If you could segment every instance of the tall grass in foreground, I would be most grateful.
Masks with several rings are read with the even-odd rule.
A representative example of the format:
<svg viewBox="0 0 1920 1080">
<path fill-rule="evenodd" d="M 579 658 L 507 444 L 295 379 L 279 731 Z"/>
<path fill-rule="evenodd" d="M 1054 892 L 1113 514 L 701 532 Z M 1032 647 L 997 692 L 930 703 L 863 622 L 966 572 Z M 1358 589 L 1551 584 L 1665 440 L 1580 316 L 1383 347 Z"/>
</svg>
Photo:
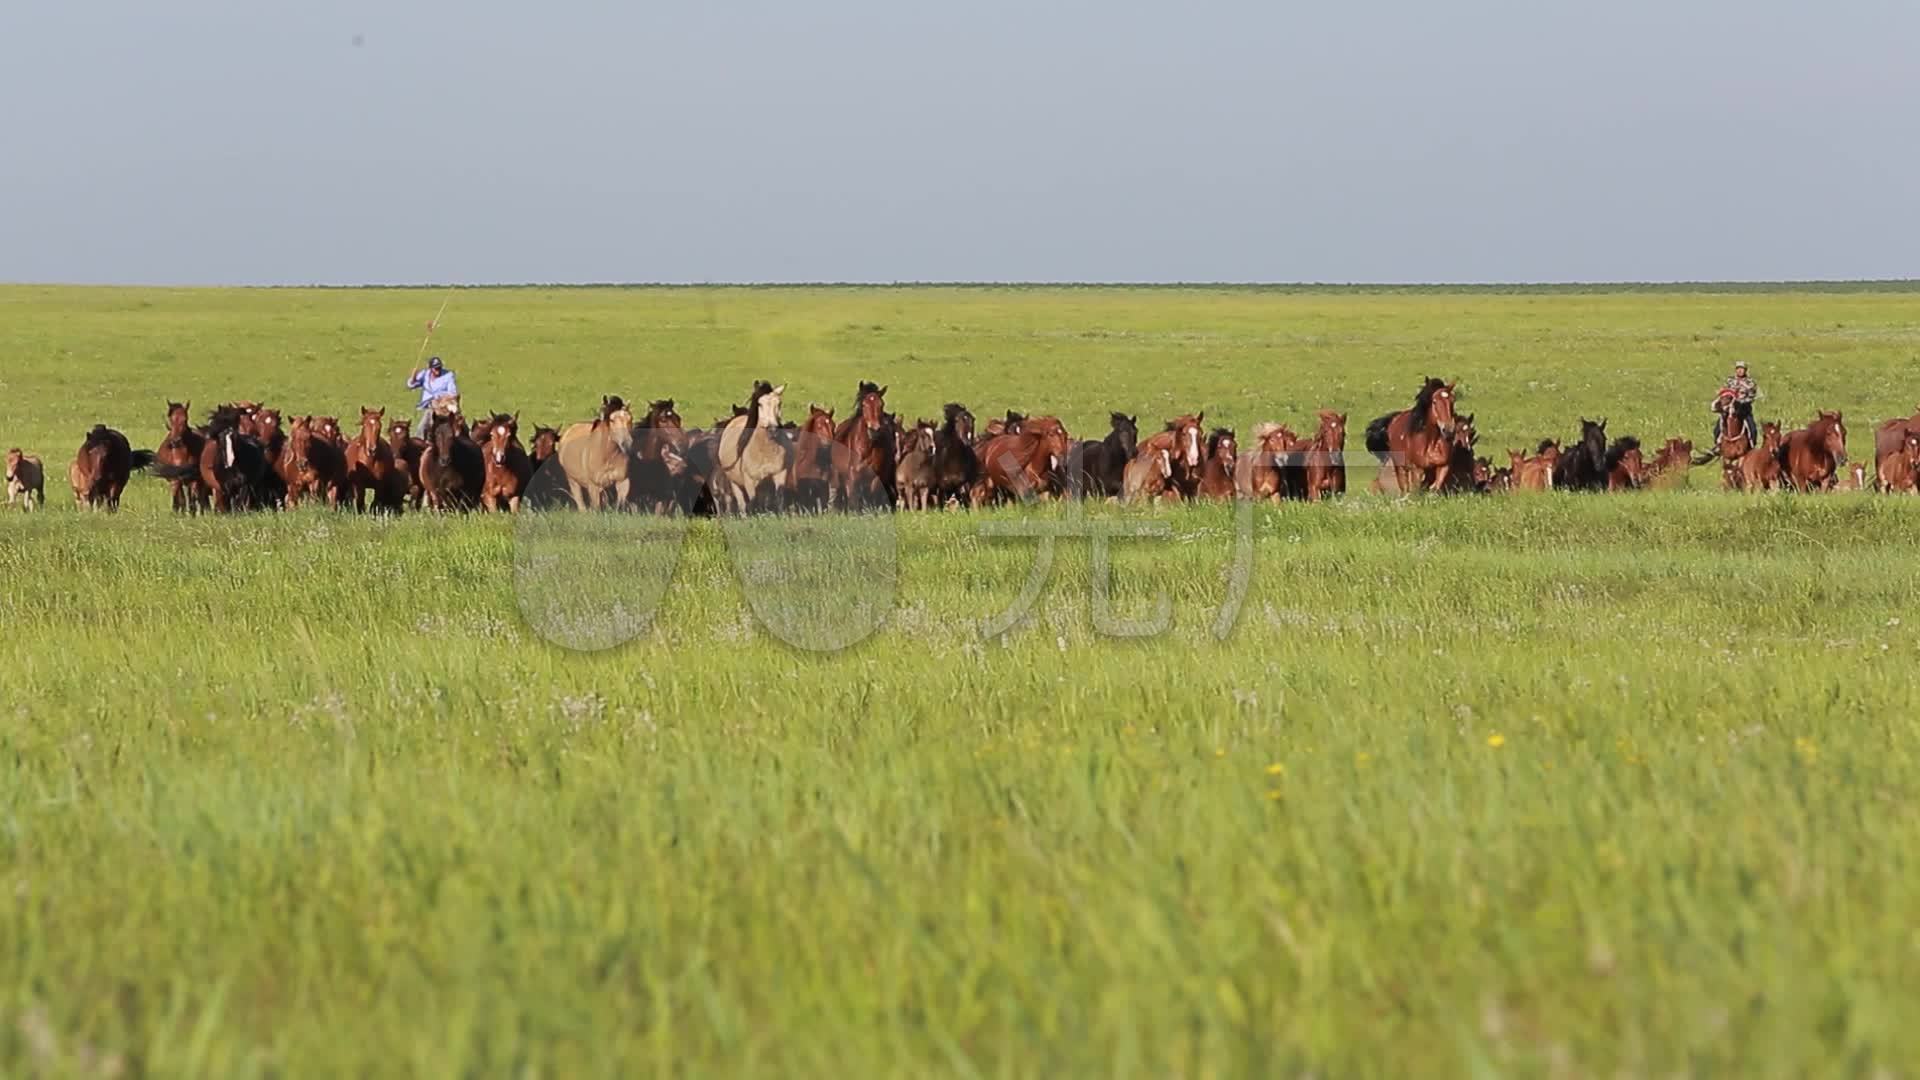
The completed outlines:
<svg viewBox="0 0 1920 1080">
<path fill-rule="evenodd" d="M 1161 512 L 1171 537 L 1116 545 L 1114 599 L 1124 614 L 1170 597 L 1175 628 L 1162 638 L 1116 642 L 1093 632 L 1086 544 L 1063 543 L 1051 589 L 1012 633 L 983 641 L 977 622 L 1013 600 L 1033 556 L 1032 541 L 981 538 L 968 514 L 896 520 L 894 573 L 846 580 L 886 622 L 850 649 L 820 654 L 784 644 L 753 618 L 738 582 L 781 539 L 690 528 L 636 640 L 604 652 L 576 653 L 536 637 L 515 588 L 528 537 L 499 519 L 364 521 L 316 512 L 232 521 L 50 514 L 0 525 L 0 1071 L 211 1073 L 405 1071 L 1101 1074 L 1862 1071 L 1916 1061 L 1913 912 L 1920 903 L 1912 714 L 1916 565 L 1909 505 L 1870 497 L 1748 499 L 1674 496 L 1376 502 L 1258 512 L 1253 588 L 1226 641 L 1206 630 L 1223 595 L 1230 516 L 1220 508 Z M 641 556 L 615 552 L 605 591 L 639 598 L 662 562 L 658 522 L 622 521 Z"/>
</svg>

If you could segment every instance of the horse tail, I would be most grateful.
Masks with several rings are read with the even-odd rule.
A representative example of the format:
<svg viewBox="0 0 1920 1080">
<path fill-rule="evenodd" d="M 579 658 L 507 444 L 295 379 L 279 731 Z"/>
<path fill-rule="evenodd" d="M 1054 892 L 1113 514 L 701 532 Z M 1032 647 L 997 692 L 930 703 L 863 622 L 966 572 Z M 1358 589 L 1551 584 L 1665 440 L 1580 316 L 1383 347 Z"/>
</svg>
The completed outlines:
<svg viewBox="0 0 1920 1080">
<path fill-rule="evenodd" d="M 135 470 L 147 469 L 154 464 L 155 456 L 154 451 L 143 449 L 141 450 L 132 450 L 130 454 L 130 469 Z"/>
<path fill-rule="evenodd" d="M 1692 465 L 1704 465 L 1714 460 L 1720 456 L 1717 451 L 1709 451 L 1693 456 L 1690 460 Z"/>
<path fill-rule="evenodd" d="M 1388 430 L 1392 420 L 1400 413 L 1390 413 L 1373 420 L 1368 426 L 1365 433 L 1365 444 L 1368 450 L 1380 454 L 1386 454 L 1390 448 Z"/>
<path fill-rule="evenodd" d="M 196 462 L 188 464 L 153 464 L 150 468 L 151 474 L 162 479 L 181 479 L 198 478 L 200 471 L 199 466 Z"/>
</svg>

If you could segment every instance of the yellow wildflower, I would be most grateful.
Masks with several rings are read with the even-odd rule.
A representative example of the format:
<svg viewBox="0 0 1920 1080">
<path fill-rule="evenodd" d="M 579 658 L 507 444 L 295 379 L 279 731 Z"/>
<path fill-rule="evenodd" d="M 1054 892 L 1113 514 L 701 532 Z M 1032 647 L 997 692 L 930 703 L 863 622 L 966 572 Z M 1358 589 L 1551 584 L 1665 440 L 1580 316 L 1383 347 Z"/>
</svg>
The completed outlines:
<svg viewBox="0 0 1920 1080">
<path fill-rule="evenodd" d="M 1285 772 L 1285 768 L 1282 763 L 1276 762 L 1269 765 L 1266 769 L 1266 773 L 1271 776 L 1277 776 L 1281 775 Z"/>
<path fill-rule="evenodd" d="M 1504 735 L 1499 733 L 1493 733 L 1487 739 L 1487 745 L 1492 748 L 1499 748 L 1503 746 L 1506 740 Z"/>
</svg>

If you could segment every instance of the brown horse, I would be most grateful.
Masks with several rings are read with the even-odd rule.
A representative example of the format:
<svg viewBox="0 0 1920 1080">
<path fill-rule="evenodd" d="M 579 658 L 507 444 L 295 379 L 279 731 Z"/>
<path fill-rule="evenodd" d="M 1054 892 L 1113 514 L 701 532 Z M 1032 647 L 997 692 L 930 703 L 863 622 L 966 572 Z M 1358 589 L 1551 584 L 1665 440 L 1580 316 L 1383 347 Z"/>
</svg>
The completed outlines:
<svg viewBox="0 0 1920 1080">
<path fill-rule="evenodd" d="M 522 498 L 533 476 L 533 465 L 517 437 L 518 422 L 517 414 L 503 414 L 494 415 L 489 422 L 487 440 L 484 446 L 484 471 L 480 499 L 483 509 L 491 511 L 505 510 L 518 513 L 522 504 Z"/>
<path fill-rule="evenodd" d="M 1244 499 L 1280 500 L 1287 492 L 1287 471 L 1295 454 L 1304 452 L 1305 445 L 1287 425 L 1273 422 L 1262 422 L 1254 427 L 1254 443 L 1250 454 L 1242 455 L 1235 472 L 1237 493 Z"/>
<path fill-rule="evenodd" d="M 613 507 L 626 506 L 631 485 L 629 464 L 633 443 L 631 413 L 618 397 L 603 398 L 601 417 L 589 423 L 577 423 L 568 427 L 561 437 L 557 455 L 572 498 L 579 509 L 601 509 L 608 488 L 614 491 Z"/>
<path fill-rule="evenodd" d="M 1520 451 L 1510 450 L 1514 473 L 1514 489 L 1521 491 L 1546 492 L 1554 489 L 1554 476 L 1562 451 L 1557 441 L 1549 440 L 1541 443 L 1533 457 L 1520 457 Z"/>
<path fill-rule="evenodd" d="M 934 461 L 937 450 L 937 429 L 932 420 L 921 419 L 902 436 L 899 462 L 895 468 L 895 487 L 901 509 L 924 511 L 932 507 L 936 475 Z"/>
<path fill-rule="evenodd" d="M 393 481 L 389 498 L 396 492 L 400 502 L 418 510 L 424 503 L 424 491 L 419 482 L 420 464 L 425 448 L 425 441 L 411 435 L 410 425 L 404 420 L 394 420 L 388 426 L 388 450 L 398 479 Z"/>
<path fill-rule="evenodd" d="M 1136 458 L 1147 456 L 1161 450 L 1167 451 L 1172 474 L 1168 481 L 1168 489 L 1184 498 L 1192 498 L 1197 491 L 1205 458 L 1204 451 L 1207 437 L 1203 429 L 1204 414 L 1204 410 L 1194 414 L 1182 415 L 1166 422 L 1165 429 L 1138 443 Z"/>
<path fill-rule="evenodd" d="M 7 505 L 11 508 L 18 500 L 24 510 L 29 511 L 44 507 L 44 470 L 40 458 L 24 453 L 19 447 L 7 450 L 5 458 L 6 467 Z"/>
<path fill-rule="evenodd" d="M 1003 418 L 988 421 L 981 432 L 981 441 L 1009 434 L 1021 434 L 1027 417 L 1022 414 L 1009 409 Z"/>
<path fill-rule="evenodd" d="M 1018 433 L 989 438 L 977 448 L 981 473 L 973 491 L 972 505 L 981 506 L 1001 497 L 1023 500 L 1059 489 L 1061 470 L 1071 447 L 1070 435 L 1056 417 L 1025 418 Z"/>
<path fill-rule="evenodd" d="M 347 490 L 355 509 L 364 513 L 367 509 L 370 495 L 375 510 L 399 511 L 405 496 L 405 488 L 392 482 L 395 464 L 392 448 L 380 438 L 385 409 L 370 409 L 363 406 L 360 410 L 360 427 L 358 433 L 347 445 L 344 452 L 347 475 Z"/>
<path fill-rule="evenodd" d="M 850 453 L 837 441 L 833 410 L 809 402 L 807 420 L 799 427 L 795 442 L 792 472 L 793 504 L 796 508 L 817 512 L 832 508 L 843 465 L 835 459 L 849 459 Z"/>
<path fill-rule="evenodd" d="M 1794 431 L 1785 438 L 1781 453 L 1781 462 L 1785 470 L 1786 480 L 1796 490 L 1803 493 L 1832 489 L 1846 463 L 1846 431 L 1841 412 L 1822 410 L 1808 427 Z"/>
<path fill-rule="evenodd" d="M 1632 436 L 1623 436 L 1615 441 L 1607 450 L 1605 460 L 1608 492 L 1638 490 L 1646 484 L 1649 474 L 1639 440 Z"/>
<path fill-rule="evenodd" d="M 946 403 L 943 412 L 943 423 L 936 435 L 936 451 L 934 456 L 935 482 L 935 502 L 944 505 L 950 500 L 957 502 L 969 501 L 979 475 L 979 461 L 975 447 L 974 415 L 961 403 Z"/>
<path fill-rule="evenodd" d="M 1875 426 L 1875 461 L 1888 454 L 1900 452 L 1904 446 L 1906 429 L 1910 427 L 1920 427 L 1920 408 L 1917 408 L 1915 414 L 1910 417 L 1895 417 L 1881 422 Z"/>
<path fill-rule="evenodd" d="M 1904 423 L 1899 430 L 1902 439 L 1890 449 L 1886 444 L 1882 432 L 1876 432 L 1876 477 L 1878 489 L 1884 493 L 1915 493 L 1920 487 L 1915 481 L 1920 480 L 1920 424 Z"/>
<path fill-rule="evenodd" d="M 196 512 L 206 509 L 209 497 L 200 482 L 198 464 L 206 442 L 206 435 L 190 425 L 189 402 L 169 402 L 167 411 L 167 434 L 155 452 L 155 464 L 166 471 L 171 493 L 173 509 L 177 512 Z"/>
<path fill-rule="evenodd" d="M 836 489 L 833 494 L 844 507 L 855 510 L 880 505 L 890 505 L 892 501 L 893 463 L 881 449 L 880 435 L 885 416 L 884 397 L 887 387 L 862 380 L 858 386 L 852 415 L 838 425 L 833 440 L 846 449 L 845 455 L 836 454 Z"/>
<path fill-rule="evenodd" d="M 1775 422 L 1763 423 L 1761 445 L 1750 450 L 1733 466 L 1726 469 L 1724 475 L 1727 485 L 1733 489 L 1753 492 L 1777 490 L 1785 484 L 1781 459 L 1784 442 L 1779 424 Z"/>
<path fill-rule="evenodd" d="M 1376 418 L 1366 429 L 1365 445 L 1380 458 L 1383 469 L 1391 467 L 1399 491 L 1410 492 L 1421 489 L 1440 492 L 1445 486 L 1453 452 L 1455 386 L 1437 378 L 1428 378 L 1416 396 L 1413 407 Z"/>
<path fill-rule="evenodd" d="M 1299 462 L 1300 473 L 1298 483 L 1303 495 L 1307 500 L 1316 502 L 1325 497 L 1343 495 L 1346 490 L 1346 474 L 1344 457 L 1346 414 L 1326 409 L 1317 411 L 1319 426 L 1314 437 L 1295 448 L 1289 460 Z"/>
<path fill-rule="evenodd" d="M 86 509 L 116 511 L 132 470 L 145 468 L 153 462 L 153 452 L 145 450 L 134 451 L 123 434 L 105 425 L 96 425 L 86 436 L 70 468 L 69 477 L 77 505 Z"/>
<path fill-rule="evenodd" d="M 1195 496 L 1204 499 L 1225 501 L 1234 498 L 1236 492 L 1235 473 L 1238 455 L 1235 434 L 1231 429 L 1217 428 L 1209 434 L 1205 458 L 1196 487 Z"/>
<path fill-rule="evenodd" d="M 1663 485 L 1679 482 L 1667 478 L 1684 476 L 1693 463 L 1693 443 L 1685 437 L 1676 436 L 1668 439 L 1656 455 L 1649 469 L 1649 481 Z"/>
<path fill-rule="evenodd" d="M 324 500 L 330 508 L 338 508 L 347 486 L 347 471 L 345 454 L 334 442 L 319 431 L 314 416 L 303 416 L 292 421 L 282 471 L 287 487 L 284 506 L 294 509 L 303 498 L 310 496 Z"/>
<path fill-rule="evenodd" d="M 1124 471 L 1121 502 L 1129 504 L 1161 497 L 1168 489 L 1173 473 L 1170 451 L 1163 446 L 1139 454 L 1128 463 Z"/>
</svg>

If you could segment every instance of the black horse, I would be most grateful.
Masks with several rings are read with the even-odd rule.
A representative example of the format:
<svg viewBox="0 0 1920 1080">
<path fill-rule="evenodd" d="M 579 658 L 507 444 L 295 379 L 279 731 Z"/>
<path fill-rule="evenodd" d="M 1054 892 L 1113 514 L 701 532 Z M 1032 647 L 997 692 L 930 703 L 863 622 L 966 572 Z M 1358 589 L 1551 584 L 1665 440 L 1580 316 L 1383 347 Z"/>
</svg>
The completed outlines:
<svg viewBox="0 0 1920 1080">
<path fill-rule="evenodd" d="M 936 505 L 944 506 L 950 498 L 964 502 L 970 499 L 972 489 L 979 477 L 979 463 L 974 447 L 974 416 L 963 404 L 951 402 L 945 405 L 943 425 L 936 434 L 933 464 L 933 494 Z"/>
<path fill-rule="evenodd" d="M 1553 481 L 1556 490 L 1582 491 L 1605 491 L 1607 484 L 1607 456 L 1608 442 L 1605 431 L 1606 420 L 1593 421 L 1581 418 L 1582 430 L 1579 439 L 1565 448 L 1554 468 Z"/>
<path fill-rule="evenodd" d="M 1111 431 L 1100 441 L 1087 440 L 1078 443 L 1071 453 L 1069 473 L 1073 491 L 1080 496 L 1118 497 L 1122 491 L 1124 470 L 1137 451 L 1137 417 L 1114 412 L 1110 416 Z"/>
</svg>

